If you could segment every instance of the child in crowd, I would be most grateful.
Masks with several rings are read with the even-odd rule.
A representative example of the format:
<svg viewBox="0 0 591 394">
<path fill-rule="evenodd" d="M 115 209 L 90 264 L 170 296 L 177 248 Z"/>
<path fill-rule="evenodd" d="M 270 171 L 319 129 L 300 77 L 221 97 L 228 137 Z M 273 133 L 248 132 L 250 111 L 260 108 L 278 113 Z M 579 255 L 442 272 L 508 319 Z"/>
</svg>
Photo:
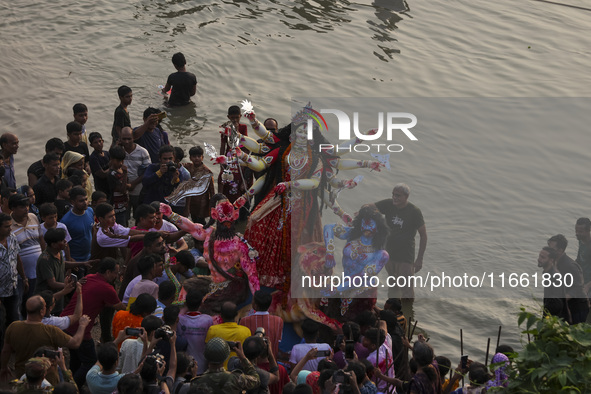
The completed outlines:
<svg viewBox="0 0 591 394">
<path fill-rule="evenodd" d="M 180 52 L 174 54 L 172 58 L 172 62 L 177 72 L 170 74 L 165 85 L 162 90 L 162 94 L 166 94 L 172 87 L 172 91 L 168 100 L 168 104 L 171 106 L 182 106 L 190 103 L 190 97 L 195 95 L 197 82 L 196 76 L 192 73 L 186 71 L 186 60 L 184 55 Z"/>
<path fill-rule="evenodd" d="M 88 189 L 88 175 L 85 171 L 77 169 L 71 168 L 67 172 L 71 175 L 67 178 L 73 183 L 74 188 L 76 186 L 80 186 L 86 190 Z"/>
<path fill-rule="evenodd" d="M 82 141 L 82 126 L 79 122 L 71 121 L 66 126 L 67 136 L 67 140 L 64 144 L 65 152 L 70 151 L 76 152 L 84 156 L 85 162 L 85 169 L 90 173 L 89 162 L 89 151 L 88 147 L 86 143 Z"/>
<path fill-rule="evenodd" d="M 142 231 L 131 229 L 116 223 L 116 213 L 112 205 L 108 204 L 99 204 L 94 212 L 98 223 L 97 230 L 93 234 L 91 249 L 91 259 L 103 259 L 107 257 L 117 258 L 118 252 L 118 248 L 127 248 L 130 242 L 134 242 L 141 241 L 146 233 Z"/>
<path fill-rule="evenodd" d="M 28 185 L 22 185 L 17 191 L 17 193 L 23 194 L 24 196 L 29 197 L 30 204 L 29 207 L 29 213 L 32 213 L 36 215 L 38 219 L 40 219 L 38 207 L 35 204 L 35 194 L 33 188 Z"/>
<path fill-rule="evenodd" d="M 208 186 L 207 187 L 207 191 L 203 195 L 187 197 L 187 207 L 185 211 L 185 216 L 188 217 L 189 212 L 190 212 L 193 223 L 198 223 L 205 224 L 205 219 L 210 216 L 210 199 L 215 193 L 215 189 L 212 171 L 203 163 L 204 153 L 202 146 L 194 146 L 189 151 L 189 155 L 191 163 L 187 163 L 185 167 L 189 170 L 190 176 L 192 179 L 197 181 L 203 177 L 207 177 Z"/>
<path fill-rule="evenodd" d="M 130 187 L 127 178 L 127 169 L 124 165 L 125 153 L 124 149 L 120 146 L 114 146 L 109 151 L 110 158 L 109 165 L 109 173 L 107 178 L 110 190 L 112 191 L 111 198 L 111 203 L 115 211 L 116 217 L 116 222 L 123 226 L 127 226 L 127 213 L 129 197 L 128 191 Z"/>
<path fill-rule="evenodd" d="M 66 179 L 61 179 L 56 183 L 56 187 L 58 191 L 58 194 L 54 203 L 57 209 L 57 220 L 60 221 L 63 216 L 70 210 L 72 206 L 70 201 L 69 194 L 73 186 L 73 184 L 70 180 Z"/>
<path fill-rule="evenodd" d="M 73 106 L 73 116 L 75 121 L 82 125 L 82 141 L 88 145 L 88 141 L 85 125 L 88 119 L 88 109 L 86 105 L 82 103 L 78 103 Z"/>
<path fill-rule="evenodd" d="M 2 212 L 10 215 L 12 211 L 9 207 L 8 202 L 10 196 L 14 194 L 16 194 L 16 189 L 4 186 L 0 190 L 0 212 Z"/>
<path fill-rule="evenodd" d="M 71 240 L 71 237 L 69 233 L 66 225 L 58 221 L 58 211 L 54 203 L 43 203 L 39 209 L 39 213 L 42 222 L 40 227 L 43 237 L 49 228 L 60 228 L 66 231 L 66 235 L 65 239 L 68 244 Z M 67 244 L 64 250 L 64 255 L 65 261 L 72 261 L 70 250 Z"/>
<path fill-rule="evenodd" d="M 390 298 L 385 302 L 384 307 L 385 310 L 390 310 L 395 313 L 398 323 L 402 327 L 403 332 L 407 332 L 407 321 L 405 317 L 402 312 L 402 304 L 400 298 Z"/>
<path fill-rule="evenodd" d="M 96 191 L 92 193 L 91 200 L 91 208 L 95 209 L 99 204 L 109 203 L 108 202 L 107 196 L 108 195 L 103 192 L 99 191 Z"/>
<path fill-rule="evenodd" d="M 101 134 L 97 132 L 94 132 L 89 135 L 90 146 L 94 149 L 90 157 L 90 167 L 94 179 L 95 189 L 109 194 L 109 190 L 107 176 L 109 172 L 109 153 L 103 150 L 104 141 Z"/>
<path fill-rule="evenodd" d="M 121 133 L 121 129 L 124 127 L 131 127 L 130 117 L 128 112 L 127 107 L 131 104 L 133 95 L 132 93 L 132 89 L 127 86 L 123 85 L 118 88 L 118 94 L 120 101 L 120 105 L 115 109 L 114 116 L 114 120 L 112 130 L 112 142 L 111 147 L 118 145 Z"/>
</svg>

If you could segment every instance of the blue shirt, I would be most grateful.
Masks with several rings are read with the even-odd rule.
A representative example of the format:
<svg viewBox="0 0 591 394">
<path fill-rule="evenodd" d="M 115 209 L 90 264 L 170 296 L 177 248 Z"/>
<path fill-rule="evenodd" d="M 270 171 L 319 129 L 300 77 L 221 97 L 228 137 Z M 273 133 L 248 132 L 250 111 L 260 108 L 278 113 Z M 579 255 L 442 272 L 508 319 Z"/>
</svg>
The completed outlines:
<svg viewBox="0 0 591 394">
<path fill-rule="evenodd" d="M 148 152 L 152 163 L 159 163 L 159 151 L 160 147 L 166 145 L 170 145 L 167 133 L 159 128 L 157 126 L 155 129 L 149 132 L 145 132 L 139 139 L 135 140 L 137 144 L 145 148 Z"/>
<path fill-rule="evenodd" d="M 118 372 L 108 375 L 103 375 L 98 365 L 94 365 L 89 371 L 86 376 L 86 382 L 92 394 L 110 394 L 116 390 L 118 382 L 123 375 Z"/>
<path fill-rule="evenodd" d="M 172 181 L 174 172 L 165 172 L 160 178 L 157 173 L 160 168 L 160 164 L 151 164 L 145 171 L 142 182 L 145 194 L 143 202 L 148 204 L 154 201 L 166 202 L 165 197 L 170 195 L 179 184 L 181 182 L 187 180 L 183 172 L 179 172 L 179 182 L 173 184 Z"/>
<path fill-rule="evenodd" d="M 75 215 L 72 210 L 68 211 L 63 217 L 61 221 L 67 227 L 72 239 L 68 244 L 70 248 L 71 257 L 76 261 L 86 261 L 90 260 L 92 236 L 92 229 L 94 222 L 94 211 L 89 206 L 83 215 Z"/>
</svg>

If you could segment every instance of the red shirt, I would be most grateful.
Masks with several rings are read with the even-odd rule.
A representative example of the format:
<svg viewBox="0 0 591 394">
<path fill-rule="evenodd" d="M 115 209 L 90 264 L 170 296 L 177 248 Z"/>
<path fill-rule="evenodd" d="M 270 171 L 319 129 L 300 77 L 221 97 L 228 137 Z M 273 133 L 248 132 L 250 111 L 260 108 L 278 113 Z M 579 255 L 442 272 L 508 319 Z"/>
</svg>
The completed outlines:
<svg viewBox="0 0 591 394">
<path fill-rule="evenodd" d="M 112 306 L 121 303 L 113 286 L 107 282 L 101 274 L 91 274 L 86 276 L 87 281 L 82 287 L 83 309 L 83 315 L 88 315 L 90 319 L 90 323 L 85 329 L 84 339 L 91 339 L 91 331 L 96 318 L 105 306 Z M 75 294 L 60 316 L 68 316 L 74 314 L 75 307 L 77 302 L 77 295 Z M 78 323 L 72 325 L 65 331 L 74 336 L 78 327 Z"/>
<path fill-rule="evenodd" d="M 128 246 L 131 252 L 130 255 L 130 259 L 134 257 L 144 248 L 144 244 L 142 239 L 142 241 L 130 242 Z M 130 228 L 136 230 L 140 231 L 147 232 L 150 230 L 146 230 L 135 226 Z"/>
<path fill-rule="evenodd" d="M 239 324 L 243 326 L 248 327 L 253 335 L 258 327 L 264 327 L 266 335 L 272 348 L 273 353 L 277 358 L 279 343 L 282 339 L 283 321 L 280 317 L 268 314 L 268 312 L 257 312 L 250 316 L 244 317 L 240 320 Z"/>
</svg>

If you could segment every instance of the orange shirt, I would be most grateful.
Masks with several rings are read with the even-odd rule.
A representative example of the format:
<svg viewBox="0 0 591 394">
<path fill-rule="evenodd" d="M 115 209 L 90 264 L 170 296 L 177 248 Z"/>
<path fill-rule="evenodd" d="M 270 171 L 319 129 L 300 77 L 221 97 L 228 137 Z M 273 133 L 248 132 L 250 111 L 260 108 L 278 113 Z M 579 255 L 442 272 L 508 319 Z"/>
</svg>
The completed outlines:
<svg viewBox="0 0 591 394">
<path fill-rule="evenodd" d="M 125 310 L 121 310 L 116 313 L 113 319 L 112 326 L 112 330 L 113 338 L 117 338 L 119 331 L 124 330 L 126 327 L 137 328 L 141 327 L 141 323 L 144 317 L 140 316 L 131 314 L 130 312 Z M 119 347 L 122 345 L 120 343 Z"/>
</svg>

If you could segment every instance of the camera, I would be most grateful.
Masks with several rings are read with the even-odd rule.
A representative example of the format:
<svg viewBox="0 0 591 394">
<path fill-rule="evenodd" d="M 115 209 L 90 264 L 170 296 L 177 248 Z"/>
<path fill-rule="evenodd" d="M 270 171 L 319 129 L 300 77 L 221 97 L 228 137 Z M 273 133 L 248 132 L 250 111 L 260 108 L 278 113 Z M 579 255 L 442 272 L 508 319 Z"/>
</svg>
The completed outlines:
<svg viewBox="0 0 591 394">
<path fill-rule="evenodd" d="M 226 341 L 231 350 L 235 349 L 236 348 L 237 348 L 239 343 L 235 341 Z"/>
<path fill-rule="evenodd" d="M 333 383 L 349 384 L 349 375 L 347 374 L 342 370 L 338 370 L 333 373 Z"/>
<path fill-rule="evenodd" d="M 153 353 L 147 356 L 146 355 L 146 359 L 151 359 L 160 367 L 162 367 L 164 365 L 165 361 L 164 356 L 158 353 Z"/>
<path fill-rule="evenodd" d="M 142 329 L 140 328 L 126 328 L 125 330 L 125 334 L 131 336 L 138 336 L 142 334 Z"/>
<path fill-rule="evenodd" d="M 170 339 L 174 334 L 174 333 L 170 326 L 166 325 L 164 325 L 156 330 L 154 336 L 155 339 L 161 338 L 165 340 L 170 340 Z"/>
<path fill-rule="evenodd" d="M 175 163 L 171 161 L 166 164 L 167 166 L 167 172 L 175 172 L 177 169 L 177 167 Z"/>
<path fill-rule="evenodd" d="M 265 329 L 262 327 L 258 327 L 256 330 L 254 335 L 263 338 L 265 337 Z"/>
<path fill-rule="evenodd" d="M 257 327 L 257 328 L 254 335 L 259 337 L 263 338 L 263 339 L 268 345 L 268 338 L 266 337 L 266 333 L 264 328 L 262 327 Z"/>
<path fill-rule="evenodd" d="M 43 351 L 43 356 L 50 359 L 54 359 L 59 357 L 59 351 L 56 351 L 47 349 Z"/>
</svg>

